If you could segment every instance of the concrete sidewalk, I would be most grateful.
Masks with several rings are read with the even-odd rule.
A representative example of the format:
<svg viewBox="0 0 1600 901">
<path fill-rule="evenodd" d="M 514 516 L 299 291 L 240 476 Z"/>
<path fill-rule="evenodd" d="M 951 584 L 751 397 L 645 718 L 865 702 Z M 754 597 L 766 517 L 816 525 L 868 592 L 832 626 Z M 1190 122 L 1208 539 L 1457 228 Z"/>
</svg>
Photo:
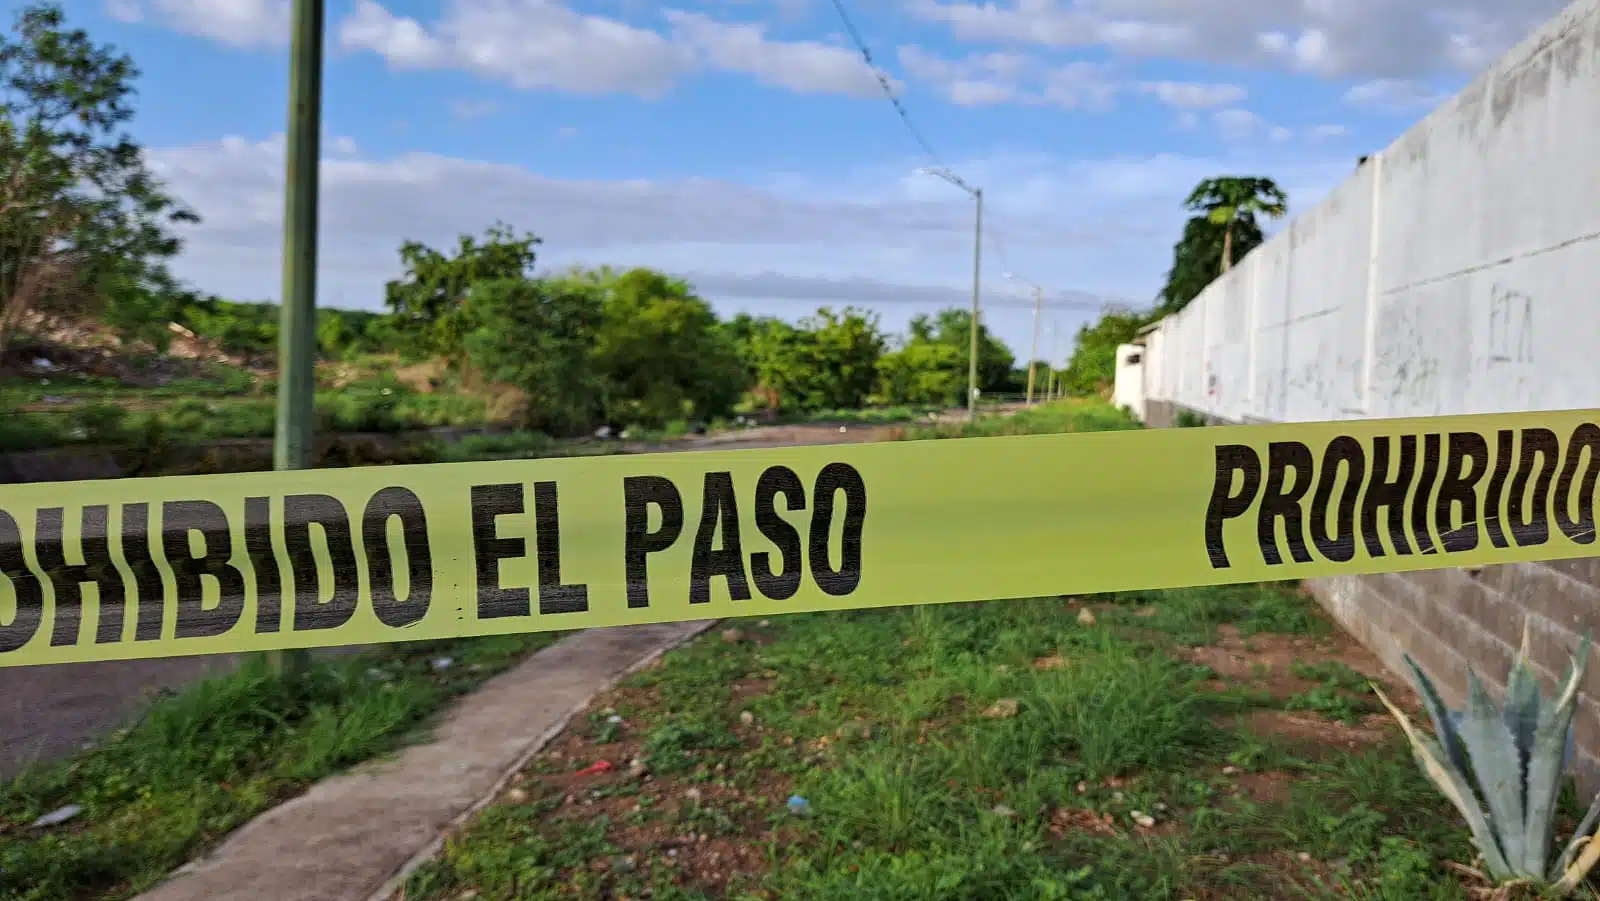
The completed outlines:
<svg viewBox="0 0 1600 901">
<path fill-rule="evenodd" d="M 330 778 L 245 825 L 209 855 L 181 868 L 169 880 L 139 897 L 138 901 L 366 901 L 387 890 L 437 845 L 444 830 L 478 810 L 599 691 L 708 629 L 714 621 L 587 630 L 541 651 L 457 703 L 435 732 L 434 741 L 406 748 L 394 756 Z"/>
</svg>

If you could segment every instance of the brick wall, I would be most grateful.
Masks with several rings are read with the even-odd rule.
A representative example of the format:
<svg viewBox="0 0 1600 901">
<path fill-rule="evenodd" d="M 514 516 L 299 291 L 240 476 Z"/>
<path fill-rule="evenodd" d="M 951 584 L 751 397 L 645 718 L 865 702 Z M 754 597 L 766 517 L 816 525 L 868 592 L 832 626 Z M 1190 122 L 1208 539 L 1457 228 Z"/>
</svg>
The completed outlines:
<svg viewBox="0 0 1600 901">
<path fill-rule="evenodd" d="M 1531 658 L 1548 693 L 1562 675 L 1586 631 L 1600 641 L 1600 557 L 1579 560 L 1513 564 L 1472 569 L 1458 568 L 1366 576 L 1345 576 L 1307 581 L 1308 589 L 1346 630 L 1410 682 L 1401 654 L 1408 653 L 1437 684 L 1447 703 L 1460 708 L 1467 695 L 1466 669 L 1470 665 L 1493 695 L 1501 692 L 1525 623 L 1529 630 Z M 1600 790 L 1600 660 L 1591 652 L 1576 719 L 1577 772 L 1586 791 Z"/>
<path fill-rule="evenodd" d="M 1411 678 L 1401 655 L 1408 653 L 1435 682 L 1447 703 L 1458 708 L 1466 701 L 1468 665 L 1498 698 L 1526 623 L 1529 629 L 1531 658 L 1548 694 L 1563 674 L 1586 632 L 1600 644 L 1600 556 L 1586 559 L 1308 580 L 1307 587 L 1323 607 L 1354 637 L 1409 683 Z M 1600 652 L 1592 652 L 1581 691 L 1575 731 L 1579 785 L 1586 791 L 1600 791 Z M 1147 403 L 1147 426 L 1173 427 L 1180 408 L 1168 402 Z"/>
</svg>

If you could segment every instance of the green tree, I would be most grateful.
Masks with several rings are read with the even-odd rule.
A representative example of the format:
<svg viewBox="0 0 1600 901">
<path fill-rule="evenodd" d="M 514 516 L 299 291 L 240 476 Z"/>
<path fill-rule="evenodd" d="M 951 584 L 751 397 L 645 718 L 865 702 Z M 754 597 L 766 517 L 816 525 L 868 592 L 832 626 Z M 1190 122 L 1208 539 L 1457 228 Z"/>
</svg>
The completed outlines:
<svg viewBox="0 0 1600 901">
<path fill-rule="evenodd" d="M 594 350 L 605 324 L 604 295 L 592 285 L 573 279 L 540 280 L 505 278 L 473 283 L 468 298 L 474 312 L 472 329 L 462 339 L 467 358 L 488 379 L 520 389 L 527 397 L 523 426 L 559 435 L 576 434 L 589 428 L 603 413 L 604 376 L 596 362 Z"/>
<path fill-rule="evenodd" d="M 1216 279 L 1223 260 L 1226 227 L 1215 223 L 1201 215 L 1187 220 L 1181 239 L 1174 245 L 1172 266 L 1168 271 L 1158 301 L 1161 312 L 1168 314 L 1179 312 Z M 1252 219 L 1236 222 L 1233 227 L 1232 249 L 1240 258 L 1262 244 L 1265 238 L 1258 223 Z"/>
<path fill-rule="evenodd" d="M 391 315 L 373 312 L 327 308 L 318 308 L 317 334 L 319 353 L 327 359 L 342 359 L 357 355 L 380 353 L 397 341 L 392 329 L 396 318 Z"/>
<path fill-rule="evenodd" d="M 1077 331 L 1073 353 L 1062 376 L 1065 393 L 1078 396 L 1106 396 L 1114 384 L 1117 346 L 1132 342 L 1139 330 L 1160 316 L 1154 312 L 1134 312 L 1122 310 L 1107 310 L 1098 321 L 1081 326 Z"/>
<path fill-rule="evenodd" d="M 1210 222 L 1222 228 L 1221 273 L 1229 270 L 1235 258 L 1233 243 L 1236 228 L 1249 224 L 1259 227 L 1258 216 L 1276 219 L 1287 214 L 1287 196 L 1271 179 L 1258 177 L 1228 177 L 1208 178 L 1199 183 L 1186 201 L 1186 208 L 1203 215 Z"/>
<path fill-rule="evenodd" d="M 724 323 L 724 331 L 732 342 L 739 360 L 746 386 L 755 390 L 769 390 L 776 393 L 779 389 L 772 382 L 783 382 L 775 377 L 782 369 L 791 352 L 789 347 L 798 340 L 798 330 L 793 324 L 772 316 L 752 316 L 747 313 L 740 313 Z"/>
<path fill-rule="evenodd" d="M 909 325 L 912 342 L 924 341 L 956 347 L 960 350 L 964 366 L 969 349 L 972 317 L 969 311 L 957 308 L 942 310 L 931 318 L 925 315 L 914 316 Z M 987 326 L 980 323 L 978 347 L 978 388 L 985 392 L 1005 391 L 1013 385 L 1013 372 L 1015 357 L 1008 347 L 991 333 Z"/>
<path fill-rule="evenodd" d="M 224 352 L 244 357 L 262 359 L 272 357 L 277 352 L 279 332 L 279 306 L 271 303 L 245 303 L 228 301 L 212 296 L 191 295 L 174 310 L 171 319 L 211 342 Z"/>
<path fill-rule="evenodd" d="M 442 252 L 417 241 L 405 241 L 398 252 L 405 272 L 402 278 L 387 282 L 384 301 L 396 318 L 394 326 L 409 353 L 422 356 L 437 355 L 454 365 L 463 361 L 465 335 L 477 327 L 465 303 L 474 284 L 511 279 L 532 280 L 536 258 L 536 247 L 543 242 L 531 233 L 518 234 L 507 224 L 496 222 L 481 238 L 462 234 L 453 253 Z"/>
<path fill-rule="evenodd" d="M 604 411 L 610 422 L 626 425 L 658 426 L 675 421 L 708 420 L 730 412 L 746 385 L 735 345 L 708 303 L 694 293 L 688 282 L 642 267 L 619 273 L 607 268 L 569 274 L 560 281 L 585 285 L 601 294 L 604 315 L 595 350 L 595 360 L 604 382 Z"/>
<path fill-rule="evenodd" d="M 727 327 L 737 346 L 748 385 L 787 411 L 857 408 L 865 405 L 878 384 L 877 364 L 888 342 L 874 315 L 850 308 L 837 312 L 825 306 L 795 326 L 771 317 L 737 316 Z"/>
<path fill-rule="evenodd" d="M 800 368 L 810 378 L 802 398 L 807 409 L 854 409 L 864 405 L 878 383 L 877 363 L 886 349 L 887 340 L 875 315 L 847 307 L 838 313 L 824 306 L 813 316 L 802 321 L 799 328 L 805 339 L 798 344 L 802 352 Z"/>
<path fill-rule="evenodd" d="M 918 315 L 909 322 L 907 339 L 899 349 L 884 355 L 879 365 L 881 397 L 889 403 L 934 403 L 952 405 L 964 403 L 967 384 L 971 316 L 969 310 L 947 309 L 932 316 Z M 1005 391 L 1013 388 L 1015 359 L 1010 350 L 979 323 L 978 388 L 985 392 Z"/>
<path fill-rule="evenodd" d="M 84 30 L 68 28 L 59 5 L 33 2 L 17 11 L 11 37 L 0 35 L 0 351 L 5 346 L 20 319 L 30 311 L 85 313 L 101 309 L 108 299 L 122 301 L 120 322 L 134 328 L 137 310 L 158 316 L 166 307 L 155 300 L 177 288 L 164 264 L 182 248 L 171 227 L 199 221 L 194 213 L 167 195 L 147 166 L 140 146 L 122 130 L 134 115 L 131 104 L 138 72 L 130 58 L 93 42 Z"/>
<path fill-rule="evenodd" d="M 878 364 L 881 398 L 888 403 L 953 406 L 962 402 L 967 384 L 967 354 L 964 348 L 912 339 L 902 347 L 881 357 Z"/>
</svg>

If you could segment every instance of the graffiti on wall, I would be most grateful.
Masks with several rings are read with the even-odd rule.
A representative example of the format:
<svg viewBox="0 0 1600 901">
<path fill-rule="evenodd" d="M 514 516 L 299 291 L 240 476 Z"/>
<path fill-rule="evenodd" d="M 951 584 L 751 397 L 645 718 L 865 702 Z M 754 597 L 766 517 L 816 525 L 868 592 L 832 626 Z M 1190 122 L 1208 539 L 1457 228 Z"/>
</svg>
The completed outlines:
<svg viewBox="0 0 1600 901">
<path fill-rule="evenodd" d="M 1491 364 L 1534 362 L 1533 345 L 1533 313 L 1534 303 L 1532 297 L 1496 282 L 1491 289 L 1488 329 L 1488 359 Z"/>
<path fill-rule="evenodd" d="M 1401 298 L 1386 305 L 1379 313 L 1375 365 L 1375 383 L 1381 386 L 1389 407 L 1386 412 L 1398 415 L 1423 415 L 1423 411 L 1435 411 L 1441 404 L 1440 390 L 1441 362 L 1434 342 L 1429 340 L 1424 330 L 1422 317 L 1414 302 Z"/>
</svg>

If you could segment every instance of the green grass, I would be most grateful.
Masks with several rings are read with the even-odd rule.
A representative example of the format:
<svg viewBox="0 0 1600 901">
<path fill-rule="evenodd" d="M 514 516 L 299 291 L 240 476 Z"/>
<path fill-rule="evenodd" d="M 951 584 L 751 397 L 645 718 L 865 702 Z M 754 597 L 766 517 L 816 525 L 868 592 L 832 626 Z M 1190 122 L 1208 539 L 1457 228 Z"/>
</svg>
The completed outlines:
<svg viewBox="0 0 1600 901">
<path fill-rule="evenodd" d="M 1294 618 L 1284 611 L 1312 603 L 1286 587 L 1258 586 L 1120 597 L 1089 627 L 1062 598 L 787 617 L 762 625 L 738 624 L 762 640 L 729 645 L 713 636 L 669 657 L 663 667 L 631 679 L 616 701 L 625 728 L 594 716 L 578 730 L 592 750 L 580 759 L 542 762 L 523 784 L 527 798 L 497 805 L 410 881 L 407 898 L 581 898 L 755 898 L 932 901 L 979 899 L 1278 899 L 1283 898 L 1466 899 L 1466 892 L 1442 861 L 1470 861 L 1470 850 L 1450 808 L 1419 772 L 1397 734 L 1349 754 L 1254 731 L 1244 713 L 1294 708 L 1240 685 L 1221 692 L 1204 684 L 1215 675 L 1179 654 L 1195 624 L 1254 617 L 1260 635 L 1329 636 L 1328 626 L 1313 610 Z M 750 846 L 750 865 L 730 882 L 686 878 L 666 848 L 684 832 Z M 653 781 L 597 780 L 598 795 L 560 780 L 595 757 L 646 759 Z M 1267 802 L 1234 795 L 1227 766 L 1278 775 L 1284 796 Z M 1117 835 L 1061 824 L 1110 813 Z M 1162 824 L 1156 834 L 1141 833 L 1129 820 L 1135 809 L 1153 813 Z M 808 799 L 811 814 L 796 818 L 782 807 L 791 791 Z M 989 717 L 984 712 L 1002 698 L 1017 701 L 1014 717 Z M 595 814 L 562 802 L 564 791 L 597 806 Z M 1134 614 L 1150 602 L 1169 608 L 1165 618 Z M 1037 668 L 1034 661 L 1055 655 L 1066 661 L 1061 668 Z M 691 786 L 720 802 L 684 802 Z M 733 690 L 740 682 L 761 684 L 757 695 Z M 609 866 L 627 856 L 633 868 Z"/>
<path fill-rule="evenodd" d="M 5 428 L 0 430 L 0 451 L 22 451 L 74 445 L 160 445 L 179 438 L 186 443 L 209 440 L 271 437 L 275 426 L 276 399 L 271 397 L 186 397 L 146 410 L 130 410 L 108 400 L 98 400 L 54 412 L 3 412 Z M 319 431 L 390 433 L 444 426 L 482 425 L 486 418 L 484 400 L 470 396 L 420 393 L 356 386 L 339 391 L 320 391 L 315 399 Z"/>
<path fill-rule="evenodd" d="M 1184 652 L 1217 640 L 1225 624 L 1254 642 L 1286 635 L 1329 643 L 1339 636 L 1311 602 L 1288 585 L 1262 585 L 1106 595 L 1093 625 L 1079 621 L 1080 606 L 1060 598 L 792 616 L 738 626 L 757 641 L 702 640 L 628 680 L 603 708 L 576 723 L 560 757 L 541 757 L 510 796 L 492 806 L 407 883 L 407 899 L 762 899 L 910 901 L 1356 898 L 1389 901 L 1467 899 L 1465 888 L 1443 862 L 1471 860 L 1465 833 L 1394 732 L 1351 753 L 1336 742 L 1302 740 L 1256 727 L 1256 715 L 1324 716 L 1333 730 L 1341 712 L 1328 703 L 1276 698 L 1252 684 L 1225 682 Z M 167 702 L 124 736 L 74 762 L 19 780 L 0 796 L 0 900 L 126 898 L 270 804 L 324 774 L 401 744 L 447 699 L 470 687 L 460 674 L 483 676 L 523 654 L 530 638 L 461 643 L 447 650 L 389 647 L 370 660 L 323 664 L 310 679 L 290 685 L 251 668 Z M 1126 423 L 1093 404 L 1066 402 L 928 437 L 1115 428 Z M 1356 694 L 1353 673 L 1307 653 L 1292 675 L 1347 701 Z M 87 813 L 41 840 L 24 828 L 33 816 L 70 801 Z M 1233 790 L 1246 775 L 1275 780 L 1281 795 L 1261 797 Z M 507 437 L 482 452 L 540 452 L 537 439 Z M 574 775 L 597 758 L 620 765 L 600 778 Z M 375 658 L 395 673 L 386 689 L 365 673 Z M 1158 830 L 1143 833 L 1130 822 L 1135 809 L 1157 816 Z M 650 768 L 650 781 L 630 779 L 624 762 L 636 756 Z M 784 809 L 791 792 L 810 802 L 805 817 Z M 451 669 L 434 671 L 428 661 L 442 652 L 457 657 Z M 1086 824 L 1109 815 L 1112 835 Z M 474 653 L 495 660 L 473 674 Z"/>
<path fill-rule="evenodd" d="M 1368 901 L 1465 901 L 1469 890 L 1445 862 L 1470 863 L 1472 849 L 1452 809 L 1419 771 L 1397 729 L 1350 751 L 1343 742 L 1272 729 L 1273 716 L 1324 717 L 1330 731 L 1360 702 L 1358 675 L 1332 659 L 1350 644 L 1295 586 L 1276 584 L 1104 595 L 1094 623 L 1080 622 L 1080 606 L 1061 598 L 802 615 L 739 625 L 746 639 L 730 644 L 712 635 L 632 678 L 602 703 L 616 708 L 593 710 L 505 796 L 409 880 L 406 899 L 607 899 L 863 901 L 1225 901 L 1356 898 Z M 1253 680 L 1231 681 L 1190 660 L 1188 649 L 1219 641 L 1225 624 L 1253 643 L 1304 639 L 1327 653 L 1320 662 L 1309 649 L 1289 676 L 1317 684 L 1312 698 L 1276 695 Z M 1126 428 L 1132 423 L 1100 404 L 1066 401 L 969 426 L 922 430 L 907 437 L 928 438 Z M 651 778 L 575 775 L 589 761 L 644 760 Z M 1156 816 L 1156 829 L 1144 831 L 1131 821 L 1135 810 Z M 785 810 L 791 792 L 808 800 L 806 815 Z"/>
<path fill-rule="evenodd" d="M 301 677 L 286 680 L 269 672 L 260 660 L 156 702 L 136 725 L 79 757 L 29 771 L 0 786 L 0 901 L 107 901 L 129 897 L 150 886 L 254 816 L 308 787 L 316 780 L 421 738 L 431 718 L 452 700 L 560 637 L 559 632 L 384 646 L 353 657 L 317 660 Z M 421 449 L 422 460 L 455 461 L 618 452 L 614 446 L 562 443 L 535 432 L 477 436 Z M 43 835 L 27 828 L 38 816 L 68 804 L 82 805 L 84 814 Z M 433 665 L 445 657 L 452 661 L 446 668 Z"/>
<path fill-rule="evenodd" d="M 949 423 L 909 428 L 903 437 L 907 440 L 1078 432 L 1108 431 L 1136 428 L 1140 425 L 1126 412 L 1099 401 L 1069 399 L 1043 403 L 1008 416 L 981 416 L 971 423 Z"/>
<path fill-rule="evenodd" d="M 926 420 L 930 414 L 940 413 L 945 408 L 935 405 L 895 405 L 884 407 L 872 407 L 860 409 L 840 409 L 817 411 L 786 419 L 785 421 L 808 423 L 879 424 L 893 424 Z"/>
<path fill-rule="evenodd" d="M 250 394 L 257 387 L 255 377 L 247 370 L 215 362 L 194 363 L 199 375 L 174 378 L 164 384 L 130 388 L 122 379 L 76 372 L 15 374 L 0 375 L 0 389 L 10 394 L 16 403 L 39 403 L 53 397 L 69 401 L 127 399 L 155 400 L 193 397 L 230 397 Z M 135 367 L 151 361 L 134 358 L 128 362 Z"/>
<path fill-rule="evenodd" d="M 10 901 L 81 901 L 129 897 L 148 887 L 252 817 L 331 773 L 394 749 L 417 737 L 442 706 L 560 636 L 545 634 L 386 646 L 354 657 L 315 660 L 298 678 L 277 677 L 259 659 L 155 704 L 135 725 L 77 758 L 25 773 L 0 788 L 0 899 Z M 28 827 L 38 816 L 68 804 L 82 805 L 83 814 L 43 834 Z"/>
</svg>

